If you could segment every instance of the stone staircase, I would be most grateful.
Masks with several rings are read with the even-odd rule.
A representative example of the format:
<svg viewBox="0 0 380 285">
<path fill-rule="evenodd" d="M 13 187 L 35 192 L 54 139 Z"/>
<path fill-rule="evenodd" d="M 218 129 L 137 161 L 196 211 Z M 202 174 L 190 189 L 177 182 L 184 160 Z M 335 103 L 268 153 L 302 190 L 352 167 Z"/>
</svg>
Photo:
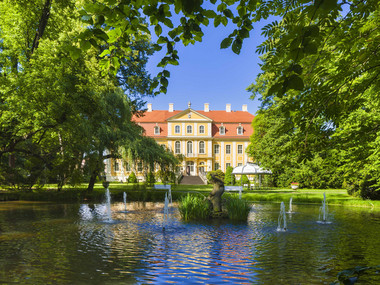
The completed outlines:
<svg viewBox="0 0 380 285">
<path fill-rule="evenodd" d="M 183 176 L 183 177 L 180 182 L 181 185 L 204 185 L 204 183 L 202 179 L 198 176 Z"/>
</svg>

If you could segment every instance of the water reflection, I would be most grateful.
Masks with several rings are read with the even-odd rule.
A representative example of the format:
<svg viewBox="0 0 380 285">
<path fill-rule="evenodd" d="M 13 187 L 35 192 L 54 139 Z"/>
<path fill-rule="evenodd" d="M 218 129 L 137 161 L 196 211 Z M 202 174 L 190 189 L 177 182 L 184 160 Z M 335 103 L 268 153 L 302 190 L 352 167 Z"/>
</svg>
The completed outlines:
<svg viewBox="0 0 380 285">
<path fill-rule="evenodd" d="M 53 279 L 55 284 L 81 283 L 102 284 L 124 283 L 133 284 L 161 283 L 254 284 L 328 284 L 335 280 L 337 272 L 358 265 L 374 266 L 380 264 L 379 249 L 380 219 L 379 213 L 359 212 L 337 207 L 330 207 L 332 224 L 326 225 L 315 223 L 319 213 L 319 206 L 293 205 L 297 213 L 288 221 L 288 232 L 276 232 L 279 204 L 254 204 L 247 223 L 231 223 L 227 221 L 215 221 L 207 223 L 182 223 L 176 205 L 170 208 L 166 230 L 162 231 L 164 203 L 128 203 L 128 213 L 122 212 L 125 207 L 124 203 L 112 203 L 112 218 L 115 223 L 104 223 L 106 208 L 101 204 L 90 204 L 74 205 L 5 203 L 0 205 L 0 263 L 3 269 L 0 273 L 0 282 L 7 283 L 40 284 L 51 283 Z M 363 277 L 364 282 L 375 284 L 380 282 L 379 275 Z"/>
</svg>

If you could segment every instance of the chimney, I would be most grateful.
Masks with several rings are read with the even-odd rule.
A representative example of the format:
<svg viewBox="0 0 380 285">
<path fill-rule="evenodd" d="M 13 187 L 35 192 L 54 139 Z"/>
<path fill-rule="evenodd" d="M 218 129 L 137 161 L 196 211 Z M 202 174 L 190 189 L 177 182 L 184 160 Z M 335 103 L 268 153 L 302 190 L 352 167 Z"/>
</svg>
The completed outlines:
<svg viewBox="0 0 380 285">
<path fill-rule="evenodd" d="M 169 112 L 173 112 L 174 108 L 174 104 L 173 103 L 169 103 Z"/>
<path fill-rule="evenodd" d="M 231 104 L 226 104 L 226 112 L 231 112 Z"/>
<path fill-rule="evenodd" d="M 248 109 L 246 104 L 245 104 L 243 105 L 242 106 L 242 111 L 247 112 L 248 112 Z"/>
<path fill-rule="evenodd" d="M 209 112 L 209 103 L 205 103 L 204 106 L 204 112 Z"/>
<path fill-rule="evenodd" d="M 152 103 L 148 103 L 147 106 L 147 112 L 152 112 Z"/>
</svg>

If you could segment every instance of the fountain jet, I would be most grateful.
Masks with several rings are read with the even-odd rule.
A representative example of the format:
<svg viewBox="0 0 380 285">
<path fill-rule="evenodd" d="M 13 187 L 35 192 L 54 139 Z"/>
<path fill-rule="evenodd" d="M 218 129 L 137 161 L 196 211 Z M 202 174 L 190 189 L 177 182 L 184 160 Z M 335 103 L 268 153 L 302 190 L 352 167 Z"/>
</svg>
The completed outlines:
<svg viewBox="0 0 380 285">
<path fill-rule="evenodd" d="M 285 206 L 284 202 L 281 202 L 280 213 L 278 220 L 278 224 L 277 231 L 286 231 L 287 229 L 286 217 Z M 280 226 L 284 225 L 283 226 L 283 227 Z"/>
</svg>

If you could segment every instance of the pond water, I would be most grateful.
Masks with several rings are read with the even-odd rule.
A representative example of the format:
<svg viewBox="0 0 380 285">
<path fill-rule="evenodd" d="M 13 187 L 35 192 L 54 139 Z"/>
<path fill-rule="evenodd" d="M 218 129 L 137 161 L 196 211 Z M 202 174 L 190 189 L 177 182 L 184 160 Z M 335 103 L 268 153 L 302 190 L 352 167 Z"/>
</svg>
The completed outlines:
<svg viewBox="0 0 380 285">
<path fill-rule="evenodd" d="M 285 233 L 277 231 L 280 204 L 254 204 L 247 223 L 234 223 L 226 220 L 203 223 L 185 223 L 181 221 L 176 205 L 169 209 L 169 219 L 163 232 L 164 203 L 127 203 L 127 213 L 123 203 L 112 203 L 112 221 L 107 221 L 106 204 L 60 204 L 17 202 L 1 202 L 0 210 L 0 283 L 45 284 L 150 284 L 165 283 L 188 284 L 331 284 L 339 271 L 360 265 L 373 266 L 380 264 L 380 214 L 376 212 L 329 206 L 329 224 L 318 223 L 319 205 L 293 205 L 293 214 L 286 214 L 288 229 Z M 367 274 L 360 278 L 358 284 L 380 284 L 380 274 Z"/>
</svg>

